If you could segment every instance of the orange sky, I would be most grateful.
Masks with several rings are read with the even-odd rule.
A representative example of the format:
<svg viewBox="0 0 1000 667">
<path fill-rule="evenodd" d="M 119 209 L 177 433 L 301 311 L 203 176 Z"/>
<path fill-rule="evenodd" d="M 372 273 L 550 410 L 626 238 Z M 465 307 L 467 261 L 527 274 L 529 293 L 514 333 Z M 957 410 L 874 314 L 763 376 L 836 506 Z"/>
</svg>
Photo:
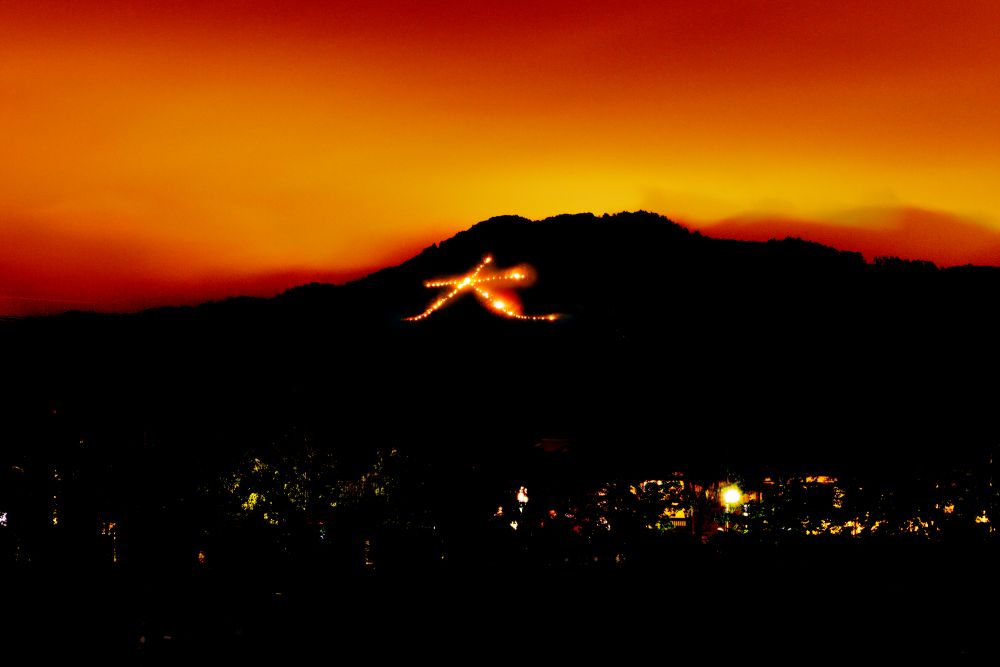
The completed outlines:
<svg viewBox="0 0 1000 667">
<path fill-rule="evenodd" d="M 787 1 L 595 2 L 392 1 L 291 3 L 235 0 L 83 3 L 7 0 L 0 10 L 0 313 L 50 312 L 72 307 L 126 309 L 243 293 L 268 294 L 308 279 L 340 280 L 400 259 L 483 218 L 511 212 L 535 218 L 566 212 L 647 209 L 728 236 L 754 238 L 793 233 L 867 253 L 926 257 L 944 264 L 1000 261 L 1000 5 L 990 0 Z"/>
</svg>

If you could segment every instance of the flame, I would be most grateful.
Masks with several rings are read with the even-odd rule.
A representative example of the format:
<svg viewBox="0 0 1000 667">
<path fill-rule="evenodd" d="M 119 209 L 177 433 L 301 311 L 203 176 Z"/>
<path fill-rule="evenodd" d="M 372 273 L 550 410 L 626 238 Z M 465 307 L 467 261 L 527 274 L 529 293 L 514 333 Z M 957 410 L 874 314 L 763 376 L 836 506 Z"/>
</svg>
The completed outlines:
<svg viewBox="0 0 1000 667">
<path fill-rule="evenodd" d="M 554 321 L 558 318 L 557 314 L 539 315 L 523 315 L 520 301 L 508 290 L 493 291 L 500 287 L 525 286 L 534 278 L 534 273 L 529 266 L 523 265 L 511 269 L 483 272 L 487 265 L 492 264 L 494 258 L 487 254 L 468 274 L 459 277 L 425 281 L 424 286 L 428 288 L 452 288 L 446 294 L 435 301 L 423 313 L 403 319 L 410 321 L 419 321 L 425 319 L 465 291 L 473 290 L 493 312 L 512 319 Z"/>
</svg>

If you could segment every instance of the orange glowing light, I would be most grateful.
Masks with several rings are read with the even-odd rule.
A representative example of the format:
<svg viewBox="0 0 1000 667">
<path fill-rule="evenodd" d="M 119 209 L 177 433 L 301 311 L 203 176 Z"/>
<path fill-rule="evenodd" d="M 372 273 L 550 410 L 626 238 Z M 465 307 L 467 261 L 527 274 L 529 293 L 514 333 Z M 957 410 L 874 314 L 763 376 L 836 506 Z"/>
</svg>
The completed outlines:
<svg viewBox="0 0 1000 667">
<path fill-rule="evenodd" d="M 512 319 L 553 321 L 557 319 L 557 314 L 539 315 L 524 315 L 515 303 L 494 297 L 492 293 L 481 285 L 491 283 L 500 285 L 524 281 L 528 275 L 522 270 L 511 270 L 483 273 L 485 267 L 493 261 L 492 256 L 486 255 L 481 262 L 467 274 L 453 279 L 439 279 L 424 282 L 424 286 L 428 288 L 451 287 L 449 292 L 435 301 L 423 312 L 417 315 L 403 318 L 407 321 L 419 321 L 425 319 L 465 291 L 472 290 L 487 304 L 491 305 L 493 311 Z"/>
<path fill-rule="evenodd" d="M 743 495 L 740 489 L 736 485 L 732 485 L 723 489 L 722 494 L 721 494 L 723 502 L 727 507 L 733 505 L 739 504 L 741 502 Z"/>
</svg>

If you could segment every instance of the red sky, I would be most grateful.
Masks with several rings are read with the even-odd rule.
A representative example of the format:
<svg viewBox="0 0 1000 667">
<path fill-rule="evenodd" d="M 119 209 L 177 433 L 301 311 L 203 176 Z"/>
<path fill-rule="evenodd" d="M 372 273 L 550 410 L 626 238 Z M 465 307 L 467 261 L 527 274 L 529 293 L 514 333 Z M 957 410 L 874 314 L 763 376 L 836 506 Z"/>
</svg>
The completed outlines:
<svg viewBox="0 0 1000 667">
<path fill-rule="evenodd" d="M 79 307 L 115 310 L 247 293 L 268 294 L 307 280 L 340 280 L 397 261 L 482 219 L 507 212 L 538 218 L 565 212 L 650 209 L 715 233 L 749 239 L 794 234 L 867 253 L 929 258 L 943 264 L 1000 262 L 1000 5 L 990 0 L 783 1 L 503 2 L 483 1 L 159 2 L 6 0 L 0 11 L 0 313 L 21 314 Z"/>
</svg>

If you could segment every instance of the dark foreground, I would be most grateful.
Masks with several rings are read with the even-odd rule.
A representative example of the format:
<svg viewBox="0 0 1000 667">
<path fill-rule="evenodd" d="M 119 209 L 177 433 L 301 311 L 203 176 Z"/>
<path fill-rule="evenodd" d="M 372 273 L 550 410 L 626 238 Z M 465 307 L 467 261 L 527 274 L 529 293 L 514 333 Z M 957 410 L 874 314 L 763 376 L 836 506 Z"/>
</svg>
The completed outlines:
<svg viewBox="0 0 1000 667">
<path fill-rule="evenodd" d="M 3 628 L 6 655 L 21 653 L 34 664 L 65 656 L 100 659 L 101 664 L 188 664 L 219 660 L 229 664 L 298 664 L 419 659 L 471 662 L 506 660 L 666 661 L 680 657 L 727 663 L 755 657 L 780 661 L 916 657 L 958 658 L 991 655 L 998 578 L 994 545 L 826 545 L 816 542 L 783 547 L 709 545 L 657 563 L 601 565 L 579 569 L 443 568 L 433 572 L 325 571 L 200 573 L 162 577 L 152 572 L 108 571 L 101 576 L 19 569 L 5 573 L 4 607 L 10 618 Z"/>
</svg>

